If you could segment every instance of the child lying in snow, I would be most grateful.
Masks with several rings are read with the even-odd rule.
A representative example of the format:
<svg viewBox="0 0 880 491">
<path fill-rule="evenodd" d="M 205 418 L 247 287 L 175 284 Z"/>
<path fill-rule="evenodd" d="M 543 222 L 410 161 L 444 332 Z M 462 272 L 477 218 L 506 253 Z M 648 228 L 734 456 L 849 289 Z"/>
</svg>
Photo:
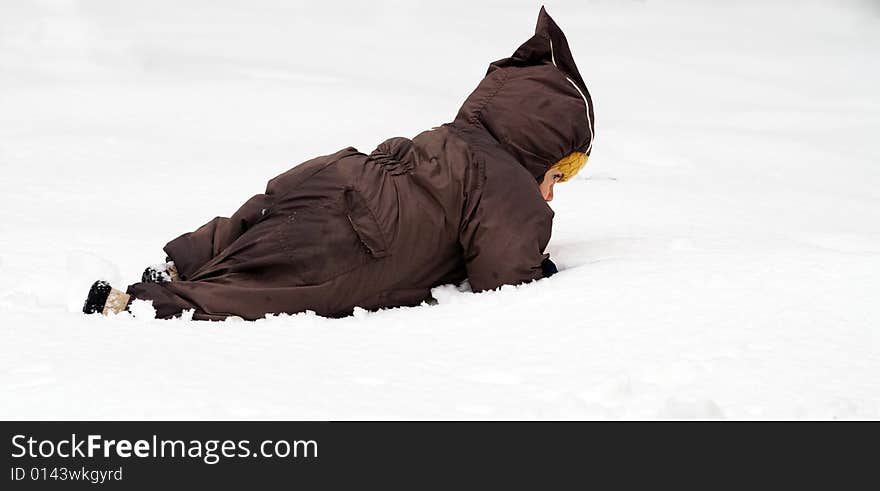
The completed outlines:
<svg viewBox="0 0 880 491">
<path fill-rule="evenodd" d="M 552 200 L 554 183 L 568 180 L 583 167 L 592 149 L 594 118 L 591 98 L 573 60 L 564 34 L 542 7 L 534 36 L 517 49 L 513 56 L 491 63 L 485 77 L 464 103 L 453 121 L 412 138 L 390 138 L 367 156 L 350 147 L 306 162 L 270 180 L 265 193 L 252 197 L 229 218 L 219 217 L 165 245 L 169 268 L 147 269 L 141 282 L 131 285 L 124 294 L 101 280 L 91 287 L 83 312 L 119 313 L 134 299 L 151 300 L 159 318 L 172 317 L 193 308 L 195 319 L 260 318 L 269 313 L 292 313 L 310 310 L 326 316 L 348 315 L 356 305 L 368 309 L 419 304 L 429 297 L 432 286 L 469 280 L 475 292 L 547 277 L 557 271 L 544 250 L 550 238 L 553 212 L 545 202 Z"/>
</svg>

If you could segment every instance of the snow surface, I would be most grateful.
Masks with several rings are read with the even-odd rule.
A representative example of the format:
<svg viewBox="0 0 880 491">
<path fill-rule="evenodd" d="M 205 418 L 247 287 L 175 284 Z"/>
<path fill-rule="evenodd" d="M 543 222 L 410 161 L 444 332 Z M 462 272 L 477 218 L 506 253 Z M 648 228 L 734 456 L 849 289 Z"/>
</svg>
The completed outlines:
<svg viewBox="0 0 880 491">
<path fill-rule="evenodd" d="M 492 60 L 507 56 L 531 34 L 539 5 L 532 2 L 375 3 L 186 1 L 3 1 L 0 17 L 0 419 L 307 419 L 880 418 L 880 94 L 880 7 L 871 2 L 549 2 L 546 7 L 564 29 L 596 104 L 597 135 L 592 158 L 581 176 L 556 188 L 554 235 L 549 250 L 562 271 L 551 279 L 477 295 L 448 286 L 436 289 L 437 305 L 388 310 L 335 320 L 304 314 L 247 322 L 157 321 L 149 304 L 135 305 L 134 314 L 108 318 L 79 314 L 88 285 L 99 276 L 120 287 L 137 280 L 145 266 L 163 260 L 163 243 L 219 214 L 227 215 L 292 164 L 351 145 L 368 152 L 388 136 L 410 136 L 451 119 Z"/>
</svg>

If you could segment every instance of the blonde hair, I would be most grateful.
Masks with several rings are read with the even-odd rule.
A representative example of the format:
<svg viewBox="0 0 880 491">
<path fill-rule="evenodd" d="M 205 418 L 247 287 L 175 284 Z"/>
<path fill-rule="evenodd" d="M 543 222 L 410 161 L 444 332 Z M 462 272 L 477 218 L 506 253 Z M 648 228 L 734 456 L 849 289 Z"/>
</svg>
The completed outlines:
<svg viewBox="0 0 880 491">
<path fill-rule="evenodd" d="M 549 169 L 561 171 L 563 175 L 559 182 L 564 182 L 575 176 L 585 165 L 588 159 L 588 154 L 581 152 L 574 152 L 561 159 Z"/>
</svg>

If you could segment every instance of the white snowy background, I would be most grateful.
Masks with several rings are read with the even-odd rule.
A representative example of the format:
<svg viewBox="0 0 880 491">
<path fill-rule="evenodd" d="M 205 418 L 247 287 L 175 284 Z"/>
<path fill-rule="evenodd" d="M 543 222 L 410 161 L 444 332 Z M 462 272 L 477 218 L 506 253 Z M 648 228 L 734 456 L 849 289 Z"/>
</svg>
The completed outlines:
<svg viewBox="0 0 880 491">
<path fill-rule="evenodd" d="M 591 161 L 577 179 L 556 187 L 554 236 L 548 249 L 562 271 L 551 279 L 477 295 L 446 286 L 434 290 L 438 305 L 380 311 L 334 321 L 306 314 L 246 322 L 216 323 L 151 319 L 149 305 L 113 319 L 79 313 L 89 284 L 102 276 L 119 288 L 138 280 L 144 266 L 164 260 L 163 243 L 217 215 L 228 215 L 275 176 L 296 163 L 352 145 L 367 153 L 388 136 L 408 136 L 450 120 L 493 60 L 506 57 L 533 33 L 539 2 L 414 2 L 118 1 L 2 1 L 0 15 L 0 419 L 334 419 L 879 418 L 880 403 L 880 4 L 866 1 L 812 2 L 549 1 L 546 8 L 565 31 L 595 103 L 597 134 Z"/>
</svg>

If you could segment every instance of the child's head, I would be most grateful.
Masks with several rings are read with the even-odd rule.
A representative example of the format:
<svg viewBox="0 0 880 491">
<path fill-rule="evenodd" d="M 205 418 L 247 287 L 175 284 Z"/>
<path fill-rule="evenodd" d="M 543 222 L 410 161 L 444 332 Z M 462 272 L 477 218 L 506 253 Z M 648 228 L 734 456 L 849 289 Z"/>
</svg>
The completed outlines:
<svg viewBox="0 0 880 491">
<path fill-rule="evenodd" d="M 539 183 L 539 188 L 545 201 L 552 201 L 553 197 L 553 188 L 556 182 L 564 182 L 572 178 L 586 163 L 588 159 L 588 154 L 581 152 L 574 152 L 561 159 L 548 169 Z"/>
<path fill-rule="evenodd" d="M 486 76 L 464 103 L 456 116 L 455 123 L 465 127 L 476 127 L 482 129 L 529 172 L 538 182 L 542 182 L 553 165 L 560 165 L 561 181 L 567 180 L 577 172 L 591 151 L 593 142 L 594 118 L 592 99 L 574 61 L 565 36 L 543 8 L 540 12 L 534 36 L 519 47 L 512 56 L 491 63 Z"/>
</svg>

